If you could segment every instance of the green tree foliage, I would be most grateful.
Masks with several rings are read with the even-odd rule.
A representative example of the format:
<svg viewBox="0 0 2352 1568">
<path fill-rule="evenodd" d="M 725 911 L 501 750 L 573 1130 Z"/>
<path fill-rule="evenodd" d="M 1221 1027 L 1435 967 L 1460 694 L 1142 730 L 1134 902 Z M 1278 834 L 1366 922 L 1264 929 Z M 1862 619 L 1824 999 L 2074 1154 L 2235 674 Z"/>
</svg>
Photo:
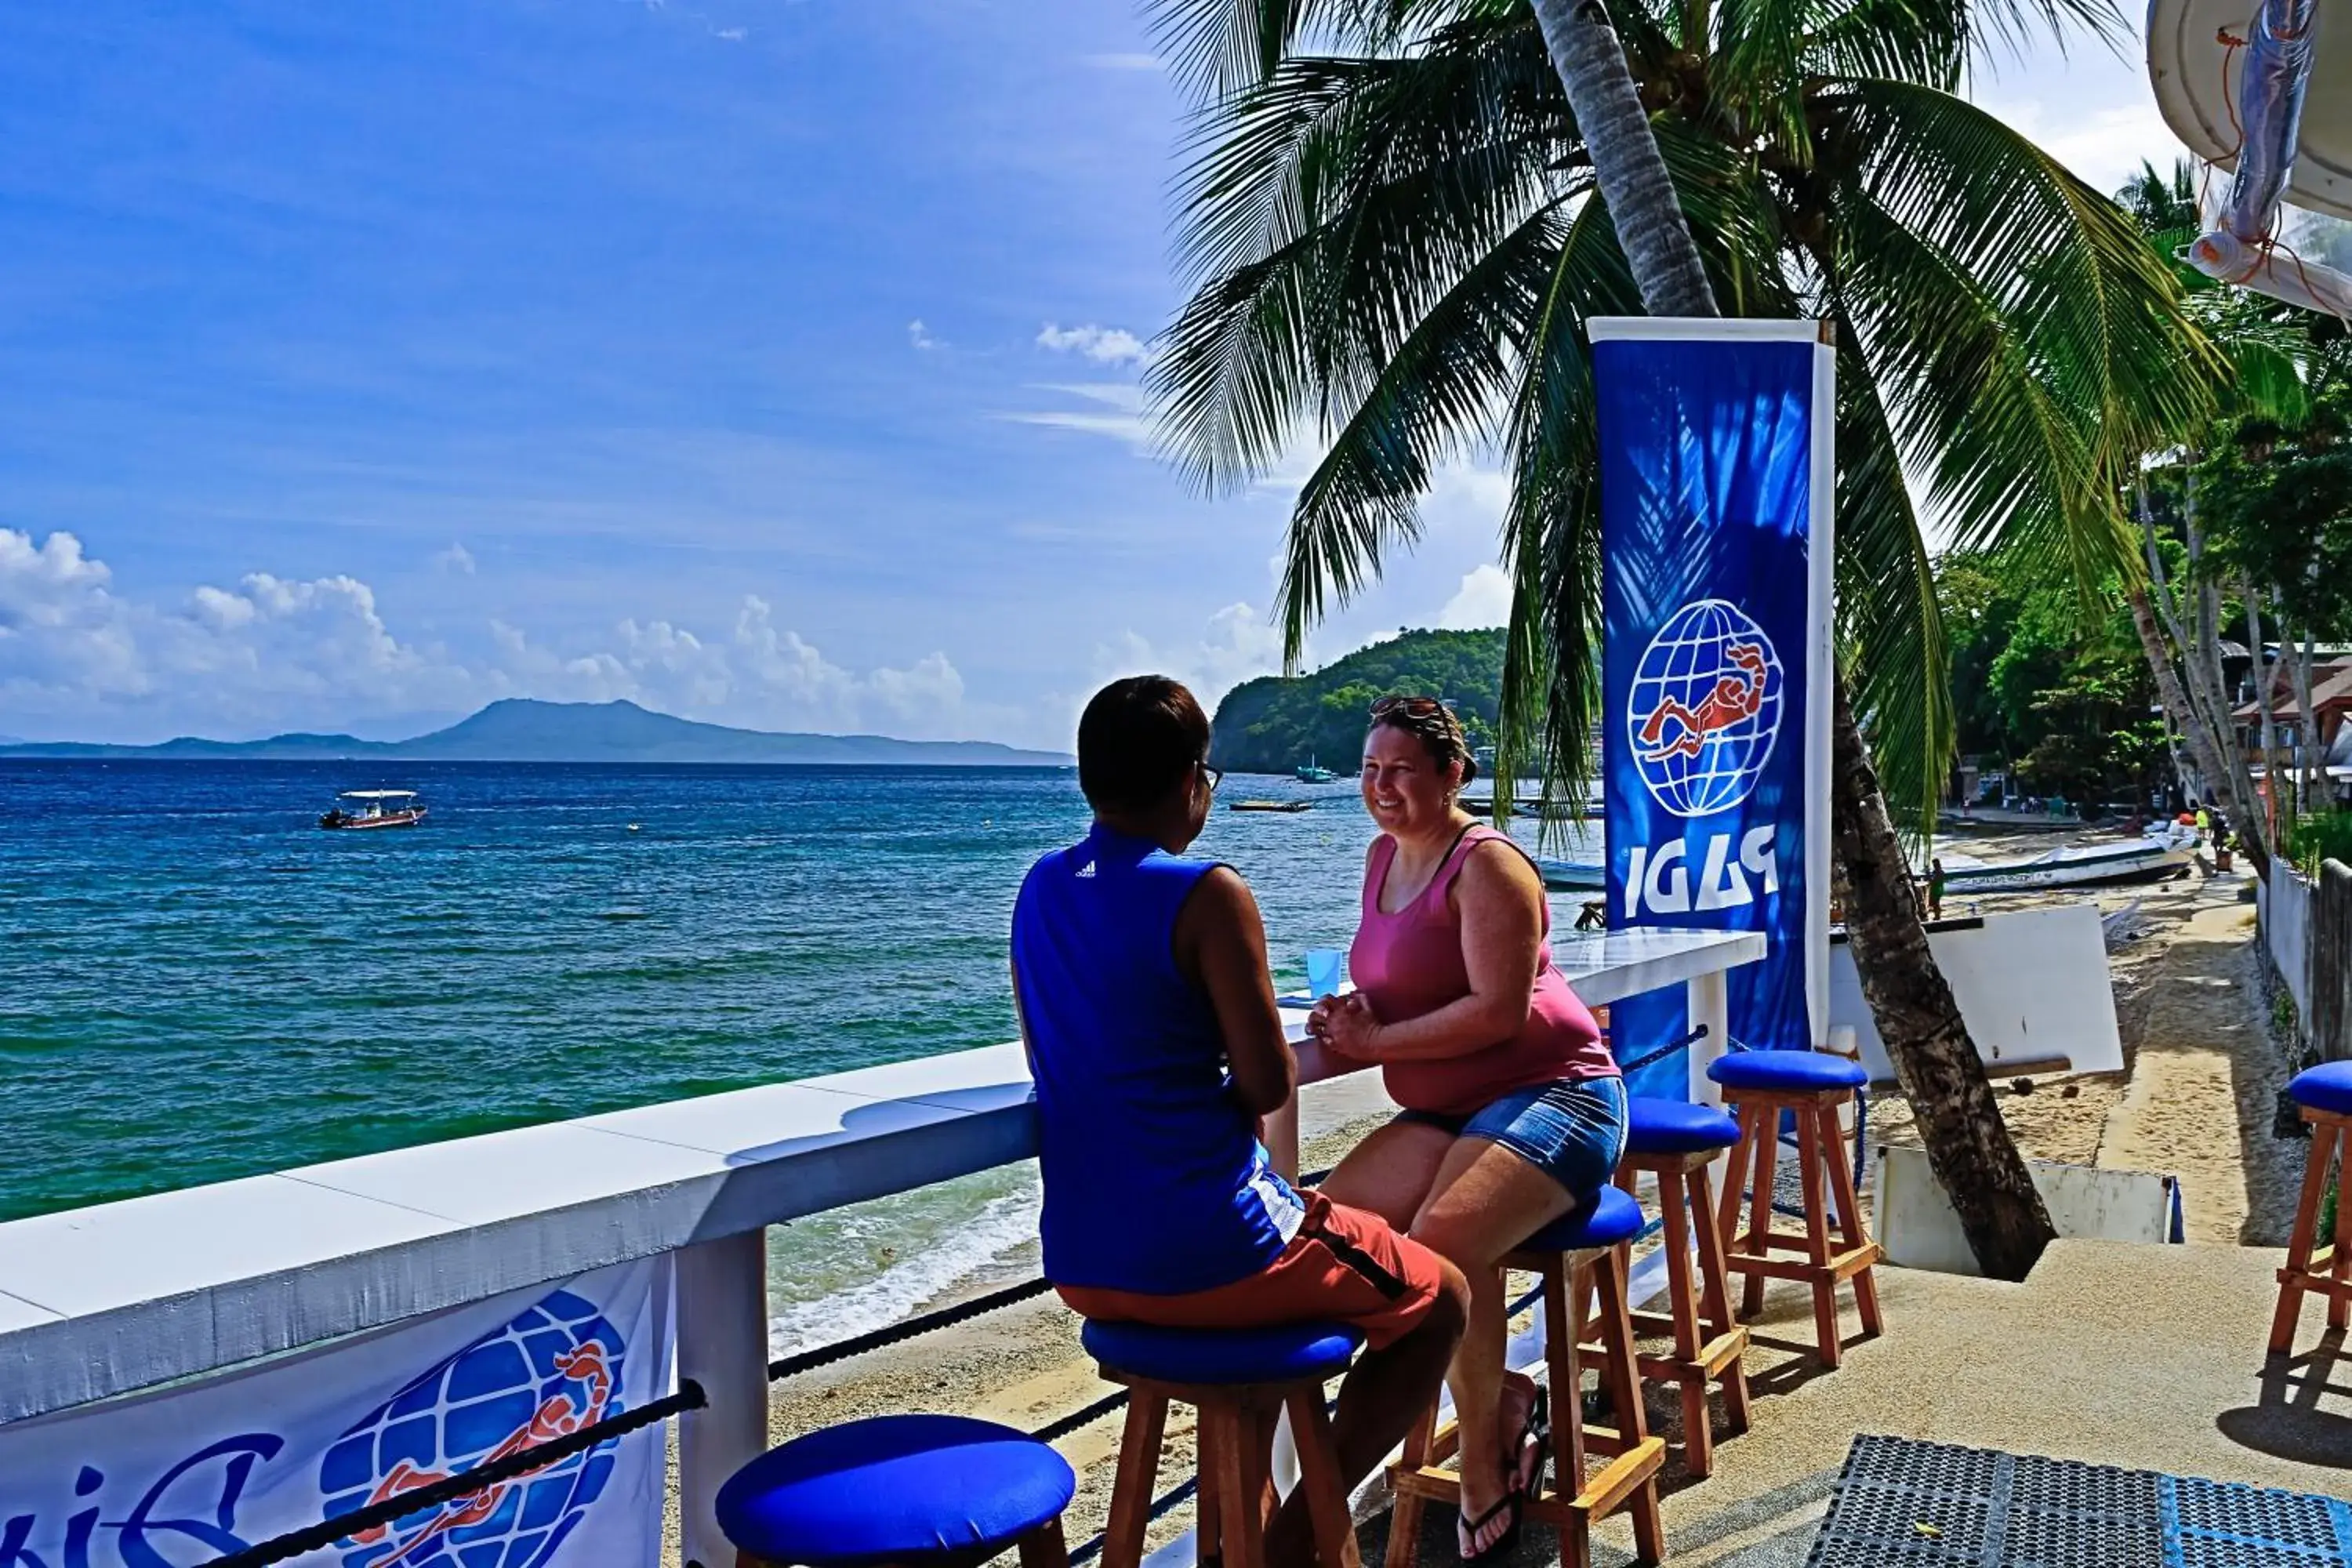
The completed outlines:
<svg viewBox="0 0 2352 1568">
<path fill-rule="evenodd" d="M 1438 697 L 1452 702 L 1474 745 L 1491 744 L 1500 700 L 1506 636 L 1501 630 L 1431 631 L 1409 631 L 1345 656 L 1309 676 L 1258 678 L 1234 688 L 1221 700 L 1213 722 L 1212 762 L 1235 772 L 1286 773 L 1312 758 L 1343 774 L 1355 770 L 1372 701 L 1391 693 Z"/>
<path fill-rule="evenodd" d="M 1938 562 L 1937 588 L 1950 645 L 1955 715 L 1960 752 L 1997 760 L 2031 793 L 2061 795 L 2084 805 L 2138 798 L 2163 780 L 2166 762 L 2163 727 L 2153 715 L 2156 688 L 2116 578 L 2110 574 L 2091 597 L 2015 558 L 1982 552 L 1953 553 Z"/>
<path fill-rule="evenodd" d="M 1513 480 L 1502 545 L 1515 585 L 1504 757 L 1539 764 L 1549 789 L 1571 790 L 1590 767 L 1583 739 L 1597 709 L 1598 460 L 1587 322 L 1640 311 L 1643 298 L 1592 175 L 1593 158 L 1524 0 L 1158 0 L 1175 63 L 1202 105 L 1182 199 L 1181 255 L 1196 285 L 1150 377 L 1162 434 L 1206 487 L 1246 484 L 1304 438 L 1321 454 L 1291 516 L 1280 618 L 1294 647 L 1328 606 L 1360 592 L 1418 532 L 1420 500 L 1441 465 L 1479 453 L 1498 455 Z M 1953 746 L 1945 644 L 1919 514 L 1925 503 L 1955 520 L 1964 547 L 2027 549 L 2049 574 L 2087 584 L 2130 561 L 2135 542 L 2116 500 L 2140 454 L 2176 439 L 2210 412 L 2221 363 L 2182 312 L 2179 285 L 2130 218 L 2012 127 L 1958 95 L 1974 47 L 1990 37 L 2022 43 L 2074 20 L 2121 29 L 2107 0 L 1988 0 L 1926 7 L 1812 0 L 1706 5 L 1634 0 L 1608 8 L 1717 300 L 1727 314 L 1830 321 L 1838 352 L 1837 584 L 1847 668 L 1895 804 L 1916 812 L 1937 796 Z"/>
<path fill-rule="evenodd" d="M 2276 610 L 2294 632 L 2330 641 L 2352 637 L 2352 384 L 2333 374 L 2314 389 L 2308 408 L 2299 419 L 2246 416 L 2230 424 L 2197 471 L 2201 508 L 2214 540 L 2214 564 L 2225 573 L 2242 574 L 2275 595 Z"/>
</svg>

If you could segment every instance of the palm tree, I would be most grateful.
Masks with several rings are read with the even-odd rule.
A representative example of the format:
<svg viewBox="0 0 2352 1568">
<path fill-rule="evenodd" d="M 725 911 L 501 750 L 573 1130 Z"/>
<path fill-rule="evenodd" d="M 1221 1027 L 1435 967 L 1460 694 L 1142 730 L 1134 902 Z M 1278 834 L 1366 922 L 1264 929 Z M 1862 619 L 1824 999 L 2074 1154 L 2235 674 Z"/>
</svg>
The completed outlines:
<svg viewBox="0 0 2352 1568">
<path fill-rule="evenodd" d="M 1915 486 L 1966 546 L 2009 545 L 2085 583 L 2136 558 L 2116 497 L 2126 465 L 2210 408 L 2214 363 L 2161 264 L 2126 217 L 2019 133 L 1955 95 L 1980 34 L 2020 38 L 2068 19 L 2118 25 L 2105 0 L 1620 0 L 1613 28 L 1594 0 L 1158 0 L 1168 45 L 1202 102 L 1185 185 L 1180 254 L 1197 287 L 1165 338 L 1150 380 L 1162 431 L 1179 462 L 1210 489 L 1245 483 L 1304 437 L 1324 450 L 1292 513 L 1280 616 L 1293 654 L 1331 600 L 1344 602 L 1415 537 L 1418 500 L 1441 463 L 1492 453 L 1513 479 L 1501 543 L 1514 582 L 1496 798 L 1517 769 L 1540 770 L 1548 803 L 1580 799 L 1595 706 L 1600 552 L 1587 318 L 1639 311 L 1822 318 L 1833 323 L 1839 359 L 1837 569 L 1844 672 L 1833 695 L 1834 858 L 1859 973 L 1940 1178 L 1987 1272 L 2021 1279 L 2053 1233 L 1921 929 L 1882 775 L 1910 818 L 1930 821 L 1953 744 L 1944 649 Z"/>
</svg>

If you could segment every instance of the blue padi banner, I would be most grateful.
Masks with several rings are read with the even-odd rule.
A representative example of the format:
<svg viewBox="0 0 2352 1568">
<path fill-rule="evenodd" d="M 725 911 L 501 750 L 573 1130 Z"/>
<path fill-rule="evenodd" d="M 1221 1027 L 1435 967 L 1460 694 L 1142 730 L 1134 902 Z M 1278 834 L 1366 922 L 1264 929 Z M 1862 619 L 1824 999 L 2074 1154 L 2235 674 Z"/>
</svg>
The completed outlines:
<svg viewBox="0 0 2352 1568">
<path fill-rule="evenodd" d="M 1744 1047 L 1800 1048 L 1819 1043 L 1826 1027 L 1833 358 L 1815 322 L 1634 319 L 1592 321 L 1604 553 L 1604 774 L 1609 924 L 1763 931 L 1769 956 L 1729 973 L 1729 1035 Z M 1620 1060 L 1637 1061 L 1688 1034 L 1686 1002 L 1679 987 L 1628 999 L 1611 1007 L 1611 1035 Z M 1633 1092 L 1676 1099 L 1709 1095 L 1700 1069 L 1725 1044 L 1710 1040 L 1633 1072 Z"/>
</svg>

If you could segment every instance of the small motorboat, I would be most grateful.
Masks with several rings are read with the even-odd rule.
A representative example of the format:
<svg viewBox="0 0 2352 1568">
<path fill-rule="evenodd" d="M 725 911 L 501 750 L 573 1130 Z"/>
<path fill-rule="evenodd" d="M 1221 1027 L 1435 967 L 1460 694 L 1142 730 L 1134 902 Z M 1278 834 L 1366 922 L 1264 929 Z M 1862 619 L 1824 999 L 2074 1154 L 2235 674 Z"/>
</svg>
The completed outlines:
<svg viewBox="0 0 2352 1568">
<path fill-rule="evenodd" d="M 352 830 L 413 826 L 424 821 L 428 812 L 416 791 L 379 789 L 341 792 L 334 805 L 317 820 L 321 829 Z"/>
<path fill-rule="evenodd" d="M 2067 886 L 2109 886 L 2166 881 L 2186 873 L 2193 858 L 2196 836 L 2166 832 L 2126 842 L 2063 847 L 2027 858 L 1989 863 L 1957 855 L 1944 857 L 1946 899 L 1969 894 L 2024 891 Z"/>
<path fill-rule="evenodd" d="M 1312 784 L 1326 784 L 1335 782 L 1339 775 L 1332 770 L 1320 766 L 1311 754 L 1307 763 L 1297 766 L 1295 770 L 1295 776 L 1301 782 Z"/>
<path fill-rule="evenodd" d="M 1607 886 L 1605 868 L 1601 864 L 1538 858 L 1537 863 L 1546 889 L 1553 891 L 1603 891 Z"/>
<path fill-rule="evenodd" d="M 1247 799 L 1228 803 L 1228 810 L 1234 812 L 1278 813 L 1294 814 L 1312 809 L 1313 802 L 1307 800 Z"/>
</svg>

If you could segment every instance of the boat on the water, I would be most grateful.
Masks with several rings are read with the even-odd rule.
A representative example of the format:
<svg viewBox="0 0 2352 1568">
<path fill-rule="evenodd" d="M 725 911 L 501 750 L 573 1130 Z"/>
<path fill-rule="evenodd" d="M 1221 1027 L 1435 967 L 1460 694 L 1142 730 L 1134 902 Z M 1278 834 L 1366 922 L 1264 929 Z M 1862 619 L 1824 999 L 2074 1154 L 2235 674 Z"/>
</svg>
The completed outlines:
<svg viewBox="0 0 2352 1568">
<path fill-rule="evenodd" d="M 1304 812 L 1312 808 L 1313 803 L 1307 800 L 1250 799 L 1228 802 L 1228 810 L 1233 812 L 1283 813 L 1292 814 Z"/>
<path fill-rule="evenodd" d="M 2163 881 L 2185 874 L 2193 858 L 2195 838 L 2152 835 L 2137 840 L 2059 847 L 2032 858 L 2000 862 L 1979 862 L 1962 856 L 1944 856 L 1946 898 L 1979 893 L 2012 892 L 2068 886 L 2123 885 Z"/>
<path fill-rule="evenodd" d="M 317 826 L 325 830 L 352 830 L 413 826 L 424 821 L 428 812 L 416 791 L 377 789 L 340 792 L 334 805 L 319 818 Z"/>
<path fill-rule="evenodd" d="M 1554 891 L 1601 891 L 1606 889 L 1606 871 L 1602 864 L 1539 858 L 1536 862 L 1547 889 Z"/>
<path fill-rule="evenodd" d="M 1335 781 L 1339 775 L 1333 771 L 1319 765 L 1311 754 L 1308 762 L 1295 768 L 1295 776 L 1302 782 L 1313 784 L 1328 784 Z"/>
</svg>

